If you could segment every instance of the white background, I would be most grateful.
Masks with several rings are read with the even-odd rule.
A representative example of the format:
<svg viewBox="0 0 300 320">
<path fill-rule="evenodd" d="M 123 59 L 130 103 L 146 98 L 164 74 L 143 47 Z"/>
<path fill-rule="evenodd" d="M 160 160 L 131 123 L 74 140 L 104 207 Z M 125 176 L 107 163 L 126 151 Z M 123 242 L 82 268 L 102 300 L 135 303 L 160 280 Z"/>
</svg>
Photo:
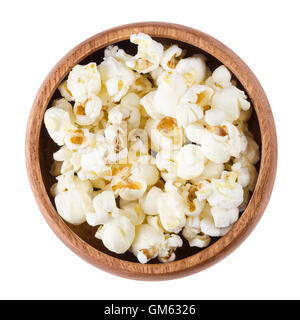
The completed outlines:
<svg viewBox="0 0 300 320">
<path fill-rule="evenodd" d="M 201 1 L 183 0 L 143 1 L 139 0 L 89 1 L 2 1 L 0 10 L 1 50 L 0 87 L 1 92 L 0 137 L 0 169 L 1 228 L 0 233 L 0 298 L 7 299 L 208 299 L 300 299 L 300 210 L 299 205 L 300 193 L 299 176 L 300 100 L 300 36 L 299 1 Z M 120 278 L 98 270 L 82 260 L 62 244 L 45 222 L 37 207 L 28 182 L 25 165 L 24 148 L 26 124 L 29 112 L 36 93 L 46 75 L 63 55 L 83 40 L 103 30 L 126 23 L 155 20 L 183 24 L 203 31 L 213 36 L 231 48 L 248 64 L 262 84 L 268 96 L 276 121 L 279 149 L 279 161 L 276 181 L 272 197 L 263 217 L 256 228 L 241 246 L 224 260 L 204 271 L 185 278 L 163 282 L 142 282 Z"/>
</svg>

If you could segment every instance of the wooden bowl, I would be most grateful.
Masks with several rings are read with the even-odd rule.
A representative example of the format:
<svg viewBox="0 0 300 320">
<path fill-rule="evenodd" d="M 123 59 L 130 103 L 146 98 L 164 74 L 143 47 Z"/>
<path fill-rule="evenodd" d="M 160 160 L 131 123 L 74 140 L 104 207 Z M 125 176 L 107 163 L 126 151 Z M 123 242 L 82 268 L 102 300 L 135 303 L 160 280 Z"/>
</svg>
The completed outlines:
<svg viewBox="0 0 300 320">
<path fill-rule="evenodd" d="M 38 205 L 48 224 L 60 239 L 73 251 L 82 258 L 97 267 L 108 272 L 131 279 L 152 280 L 165 280 L 185 276 L 201 270 L 215 263 L 229 254 L 248 236 L 260 219 L 266 207 L 270 197 L 274 182 L 277 164 L 277 145 L 275 125 L 270 107 L 266 96 L 260 84 L 250 69 L 237 55 L 224 45 L 205 33 L 180 25 L 156 22 L 130 24 L 118 27 L 99 33 L 80 44 L 63 57 L 47 76 L 38 92 L 33 105 L 28 122 L 26 138 L 26 161 L 28 174 L 32 189 Z M 261 147 L 261 161 L 257 168 L 259 172 L 258 180 L 250 201 L 246 209 L 232 228 L 226 235 L 220 238 L 213 239 L 213 243 L 205 249 L 191 248 L 186 244 L 176 251 L 177 261 L 163 264 L 153 261 L 144 265 L 136 262 L 136 258 L 130 253 L 119 255 L 109 252 L 97 238 L 93 237 L 96 229 L 85 224 L 74 226 L 67 223 L 58 215 L 49 192 L 50 187 L 55 180 L 49 173 L 53 152 L 58 149 L 47 133 L 43 123 L 43 117 L 46 109 L 54 98 L 58 97 L 57 87 L 68 74 L 74 65 L 80 63 L 97 62 L 102 62 L 104 48 L 109 45 L 117 43 L 128 52 L 134 54 L 136 49 L 128 40 L 130 35 L 138 32 L 144 32 L 164 43 L 177 43 L 183 48 L 187 49 L 189 54 L 203 52 L 208 58 L 208 65 L 213 69 L 222 63 L 232 72 L 239 84 L 247 93 L 255 109 L 250 122 L 250 127 Z"/>
</svg>

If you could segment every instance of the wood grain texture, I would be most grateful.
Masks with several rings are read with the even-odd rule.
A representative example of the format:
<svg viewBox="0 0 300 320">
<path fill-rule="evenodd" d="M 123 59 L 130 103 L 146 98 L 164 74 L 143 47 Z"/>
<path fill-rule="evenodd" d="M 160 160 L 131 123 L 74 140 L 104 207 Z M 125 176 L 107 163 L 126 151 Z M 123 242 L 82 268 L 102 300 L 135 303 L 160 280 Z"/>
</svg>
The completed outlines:
<svg viewBox="0 0 300 320">
<path fill-rule="evenodd" d="M 174 24 L 157 22 L 147 22 L 121 26 L 100 33 L 88 39 L 76 47 L 60 60 L 45 79 L 38 92 L 32 107 L 28 122 L 26 136 L 26 162 L 28 175 L 35 198 L 42 213 L 49 225 L 56 234 L 69 248 L 86 261 L 101 269 L 114 274 L 132 279 L 147 280 L 165 280 L 185 276 L 202 270 L 215 263 L 229 254 L 248 236 L 260 219 L 270 198 L 276 173 L 277 163 L 277 143 L 275 126 L 271 110 L 266 96 L 260 84 L 250 69 L 237 55 L 224 45 L 210 36 L 200 31 L 183 26 Z M 138 263 L 128 254 L 120 256 L 112 254 L 105 249 L 99 240 L 94 238 L 94 229 L 85 224 L 76 227 L 66 224 L 58 214 L 49 195 L 49 189 L 54 180 L 48 172 L 52 161 L 52 154 L 56 147 L 47 134 L 43 124 L 44 113 L 50 102 L 57 94 L 57 87 L 70 71 L 74 65 L 91 61 L 101 62 L 103 50 L 107 45 L 121 42 L 119 46 L 127 50 L 134 50 L 128 40 L 130 35 L 139 32 L 143 32 L 164 42 L 178 43 L 190 53 L 202 52 L 209 57 L 208 63 L 211 68 L 223 63 L 233 73 L 240 85 L 247 93 L 255 109 L 255 113 L 251 121 L 251 128 L 261 146 L 261 157 L 258 180 L 250 201 L 245 211 L 227 234 L 219 239 L 215 239 L 209 247 L 201 250 L 185 246 L 179 250 L 178 260 L 164 264 L 152 263 L 143 265 Z"/>
</svg>

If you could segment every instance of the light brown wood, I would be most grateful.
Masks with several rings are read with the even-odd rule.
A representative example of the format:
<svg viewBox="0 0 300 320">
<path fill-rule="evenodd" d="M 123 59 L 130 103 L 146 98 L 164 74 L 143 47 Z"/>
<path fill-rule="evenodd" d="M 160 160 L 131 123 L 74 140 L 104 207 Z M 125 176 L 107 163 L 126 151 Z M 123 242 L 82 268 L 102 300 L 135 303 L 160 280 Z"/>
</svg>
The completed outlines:
<svg viewBox="0 0 300 320">
<path fill-rule="evenodd" d="M 149 280 L 165 280 L 185 276 L 204 269 L 222 259 L 239 246 L 257 224 L 263 213 L 270 198 L 275 178 L 277 163 L 277 143 L 275 126 L 271 110 L 266 96 L 260 84 L 250 69 L 237 55 L 224 45 L 205 33 L 180 25 L 157 22 L 148 22 L 125 25 L 102 32 L 90 38 L 79 45 L 62 58 L 49 74 L 41 86 L 34 101 L 27 125 L 26 142 L 26 163 L 29 178 L 33 192 L 39 207 L 48 224 L 62 241 L 79 256 L 95 266 L 101 269 L 114 274 L 132 279 Z M 57 96 L 57 87 L 66 76 L 74 65 L 93 61 L 100 63 L 103 56 L 103 50 L 107 45 L 119 42 L 119 46 L 133 53 L 135 49 L 128 40 L 131 33 L 144 32 L 166 43 L 178 43 L 190 53 L 203 52 L 208 57 L 208 63 L 210 67 L 214 68 L 222 63 L 228 67 L 234 75 L 251 100 L 255 110 L 254 114 L 251 120 L 251 129 L 261 146 L 261 157 L 258 180 L 250 201 L 245 211 L 227 234 L 219 239 L 215 239 L 210 246 L 202 250 L 185 246 L 176 252 L 177 260 L 166 264 L 151 263 L 143 265 L 135 262 L 131 254 L 115 255 L 104 248 L 100 241 L 94 238 L 94 228 L 84 224 L 80 226 L 72 226 L 65 223 L 56 211 L 49 193 L 54 178 L 50 176 L 49 171 L 52 160 L 52 154 L 57 148 L 48 136 L 43 124 L 44 113 L 51 100 Z"/>
</svg>

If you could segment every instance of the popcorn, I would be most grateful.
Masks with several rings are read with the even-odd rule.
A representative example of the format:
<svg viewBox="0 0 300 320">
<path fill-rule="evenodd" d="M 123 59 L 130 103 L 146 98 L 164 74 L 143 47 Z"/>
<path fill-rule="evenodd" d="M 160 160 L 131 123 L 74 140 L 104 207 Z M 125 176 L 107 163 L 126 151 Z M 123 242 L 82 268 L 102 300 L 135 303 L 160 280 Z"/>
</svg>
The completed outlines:
<svg viewBox="0 0 300 320">
<path fill-rule="evenodd" d="M 211 242 L 211 238 L 207 235 L 203 234 L 201 236 L 201 234 L 196 236 L 188 242 L 191 247 L 195 246 L 196 247 L 203 248 L 207 247 L 210 243 Z"/>
<path fill-rule="evenodd" d="M 198 189 L 197 187 L 188 183 L 188 184 L 185 185 L 181 187 L 179 187 L 179 192 L 180 194 L 183 198 L 185 202 L 186 206 L 185 212 L 186 216 L 192 216 L 199 215 L 203 209 L 204 207 L 204 202 L 198 199 L 197 195 Z"/>
<path fill-rule="evenodd" d="M 126 62 L 126 65 L 140 73 L 147 73 L 157 68 L 158 67 L 163 55 L 163 46 L 159 43 L 152 39 L 150 36 L 143 33 L 137 33 L 139 34 L 134 34 L 130 36 L 130 41 L 133 43 L 138 45 L 138 52 L 136 56 Z"/>
<path fill-rule="evenodd" d="M 92 226 L 98 226 L 96 225 L 104 224 L 110 221 L 114 218 L 119 216 L 119 208 L 117 208 L 115 200 L 114 193 L 111 191 L 103 191 L 95 197 L 94 198 L 92 202 L 93 204 L 94 211 L 90 211 L 86 213 L 86 219 L 88 224 Z"/>
<path fill-rule="evenodd" d="M 168 179 L 165 180 L 171 180 L 177 177 L 177 161 L 174 159 L 177 159 L 178 155 L 178 151 L 172 151 L 162 150 L 157 153 L 155 161 L 156 161 L 156 165 L 161 172 L 161 173 L 165 173 L 164 172 L 168 174 Z"/>
<path fill-rule="evenodd" d="M 237 157 L 241 152 L 245 151 L 247 145 L 247 141 L 245 136 L 241 133 L 238 130 L 235 126 L 228 122 L 224 122 L 222 126 L 217 126 L 209 127 L 206 129 L 200 124 L 194 124 L 190 125 L 186 128 L 186 132 L 187 136 L 190 141 L 195 142 L 201 144 L 201 148 L 204 155 L 210 160 L 216 163 L 224 163 L 228 161 L 231 156 Z"/>
<path fill-rule="evenodd" d="M 100 227 L 96 233 L 95 237 L 102 240 L 105 247 L 111 251 L 120 254 L 125 253 L 130 247 L 134 239 L 135 235 L 135 226 L 131 223 L 129 219 L 124 216 L 119 216 Z"/>
<path fill-rule="evenodd" d="M 79 103 L 83 103 L 91 96 L 97 95 L 100 91 L 101 87 L 101 77 L 99 72 L 95 63 L 90 63 L 86 65 L 77 65 L 73 68 L 68 77 L 67 82 L 67 87 L 72 96 L 75 100 L 75 101 Z"/>
<path fill-rule="evenodd" d="M 179 61 L 176 67 L 176 71 L 183 76 L 185 83 L 189 86 L 193 85 L 194 84 L 200 84 L 204 79 L 206 72 L 206 65 L 204 56 L 200 54 L 187 58 L 183 59 Z"/>
<path fill-rule="evenodd" d="M 135 176 L 139 177 L 145 181 L 147 185 L 147 186 L 151 186 L 155 185 L 157 181 L 158 181 L 160 176 L 156 166 L 155 166 L 151 164 L 145 164 L 139 163 L 141 164 L 134 165 L 132 168 L 132 172 L 133 176 Z"/>
<path fill-rule="evenodd" d="M 203 154 L 200 146 L 195 145 L 191 144 L 189 144 L 184 146 L 179 150 L 178 155 L 176 159 L 178 165 L 177 166 L 177 174 L 180 178 L 187 179 L 191 179 L 196 177 L 200 175 L 202 172 L 204 168 L 204 164 L 205 158 Z"/>
<path fill-rule="evenodd" d="M 194 215 L 196 216 L 191 216 L 187 218 L 185 227 L 183 229 L 182 234 L 185 239 L 188 240 L 189 244 L 192 248 L 194 246 L 196 247 L 203 248 L 209 245 L 211 240 L 211 238 L 207 235 L 202 233 L 201 231 L 200 224 L 201 224 L 199 215 Z"/>
<path fill-rule="evenodd" d="M 121 210 L 120 211 L 120 215 L 127 217 L 131 222 L 131 223 L 135 225 L 139 225 L 142 224 L 145 218 L 145 214 L 137 201 L 133 201 L 123 205 L 122 206 L 120 205 Z"/>
<path fill-rule="evenodd" d="M 75 103 L 74 107 L 75 121 L 77 124 L 82 125 L 90 125 L 100 118 L 101 115 L 102 103 L 101 99 L 97 96 L 93 95 L 88 98 L 82 103 Z"/>
<path fill-rule="evenodd" d="M 183 200 L 178 193 L 174 192 L 164 192 L 159 195 L 157 202 L 157 208 L 161 223 L 164 229 L 169 232 L 179 233 L 185 224 L 186 219 L 185 214 L 187 208 Z"/>
<path fill-rule="evenodd" d="M 209 106 L 210 100 L 213 94 L 213 90 L 207 86 L 199 85 L 192 85 L 186 92 L 181 99 L 180 104 L 176 111 L 176 119 L 179 126 L 186 126 L 203 118 L 203 116 L 211 107 Z"/>
<path fill-rule="evenodd" d="M 165 51 L 161 60 L 161 66 L 167 71 L 171 71 L 174 69 L 175 69 L 177 63 L 177 59 L 182 53 L 182 49 L 180 48 L 176 45 L 172 45 L 166 50 Z"/>
<path fill-rule="evenodd" d="M 213 217 L 215 226 L 218 228 L 224 228 L 229 226 L 235 222 L 236 222 L 239 216 L 239 211 L 237 207 L 232 208 L 230 209 L 226 209 L 222 207 L 216 206 L 211 208 L 211 213 Z"/>
<path fill-rule="evenodd" d="M 55 100 L 51 108 L 47 109 L 44 116 L 44 122 L 47 130 L 52 140 L 60 146 L 64 145 L 66 132 L 70 129 L 75 128 L 73 124 L 72 110 L 72 106 L 66 99 Z"/>
<path fill-rule="evenodd" d="M 237 173 L 224 171 L 220 179 L 212 179 L 211 185 L 212 189 L 212 193 L 210 195 L 207 199 L 209 203 L 212 207 L 219 206 L 226 209 L 230 209 L 239 206 L 243 201 L 243 188 L 239 183 L 235 182 L 238 176 Z"/>
<path fill-rule="evenodd" d="M 213 237 L 218 237 L 223 236 L 231 229 L 231 225 L 227 227 L 222 228 L 218 228 L 215 224 L 214 218 L 213 217 L 211 213 L 211 208 L 207 205 L 205 209 L 202 213 L 202 217 L 200 221 L 200 226 L 202 233 L 203 233 L 208 236 Z"/>
<path fill-rule="evenodd" d="M 60 193 L 56 195 L 54 201 L 58 212 L 63 219 L 70 223 L 75 225 L 79 225 L 86 221 L 86 215 L 85 217 L 86 212 L 90 209 L 91 205 L 91 200 L 88 194 L 76 189 L 73 189 Z"/>
<path fill-rule="evenodd" d="M 130 250 L 137 258 L 139 262 L 143 263 L 147 263 L 148 261 L 157 257 L 159 250 L 161 246 L 165 240 L 164 234 L 162 229 L 158 229 L 148 224 L 141 224 L 135 227 L 135 237 L 132 243 Z"/>
<path fill-rule="evenodd" d="M 110 46 L 104 49 L 104 59 L 98 66 L 94 63 L 75 66 L 58 88 L 62 98 L 56 99 L 45 113 L 44 122 L 50 136 L 59 148 L 54 154 L 50 174 L 56 177 L 57 182 L 50 188 L 58 214 L 67 222 L 76 225 L 86 222 L 93 227 L 99 226 L 95 235 L 107 249 L 119 255 L 130 250 L 141 264 L 156 258 L 162 264 L 176 260 L 176 249 L 182 247 L 184 237 L 190 247 L 206 248 L 211 242 L 211 237 L 221 237 L 228 232 L 248 205 L 258 177 L 255 165 L 260 160 L 260 150 L 254 136 L 247 126 L 253 110 L 244 91 L 237 88 L 237 82 L 223 64 L 214 70 L 206 66 L 206 59 L 201 53 L 183 58 L 186 53 L 178 45 L 164 46 L 144 33 L 131 35 L 130 41 L 137 45 L 137 54 L 133 57 L 117 46 Z"/>
<path fill-rule="evenodd" d="M 176 119 L 170 117 L 166 117 L 160 120 L 149 119 L 146 124 L 145 129 L 150 137 L 151 141 L 151 149 L 158 152 L 160 149 L 173 150 L 179 149 L 182 146 L 184 141 L 184 137 L 182 129 L 178 127 Z"/>
<path fill-rule="evenodd" d="M 165 234 L 165 240 L 162 245 L 159 251 L 158 255 L 158 259 L 159 261 L 164 263 L 171 262 L 175 260 L 176 256 L 174 252 L 178 247 L 182 247 L 183 243 L 182 239 L 177 235 L 173 234 Z"/>
<path fill-rule="evenodd" d="M 259 161 L 260 157 L 259 148 L 258 144 L 256 143 L 254 139 L 249 136 L 246 136 L 247 142 L 247 147 L 243 152 L 243 154 L 249 162 L 249 163 L 254 164 L 255 164 Z"/>
<path fill-rule="evenodd" d="M 65 144 L 69 151 L 70 150 L 76 150 L 85 148 L 90 145 L 94 145 L 92 144 L 95 143 L 95 138 L 94 134 L 90 133 L 89 130 L 85 129 L 70 129 L 66 132 L 65 137 Z"/>
<path fill-rule="evenodd" d="M 157 204 L 157 200 L 159 196 L 162 192 L 162 190 L 154 186 L 140 199 L 140 203 L 141 207 L 146 214 L 149 215 L 157 215 L 158 213 Z"/>
<path fill-rule="evenodd" d="M 203 181 L 204 180 L 209 180 L 215 178 L 215 179 L 219 179 L 221 175 L 224 170 L 224 166 L 223 163 L 215 163 L 211 161 L 207 160 L 206 159 L 204 169 L 200 176 L 193 179 L 191 179 L 191 181 L 192 183 L 197 185 Z"/>
<path fill-rule="evenodd" d="M 66 173 L 61 175 L 56 178 L 58 182 L 55 189 L 55 195 L 62 193 L 67 191 L 76 189 L 82 192 L 87 194 L 91 194 L 93 190 L 91 183 L 91 182 L 87 181 L 83 181 L 81 180 L 76 176 L 75 176 L 73 172 L 68 172 Z"/>
<path fill-rule="evenodd" d="M 112 173 L 114 177 L 111 183 L 112 189 L 113 192 L 119 195 L 122 199 L 127 200 L 136 200 L 140 198 L 145 192 L 147 188 L 147 184 L 145 180 L 134 172 L 132 170 L 132 165 L 123 165 L 125 166 L 120 165 L 118 169 L 117 167 L 114 173 L 114 169 Z"/>
<path fill-rule="evenodd" d="M 58 89 L 62 97 L 66 99 L 68 101 L 73 101 L 75 100 L 72 95 L 72 94 L 68 88 L 67 81 L 65 81 L 60 85 L 59 85 Z"/>
<path fill-rule="evenodd" d="M 213 80 L 215 86 L 222 89 L 225 88 L 230 87 L 231 85 L 231 74 L 227 68 L 223 65 L 222 65 L 215 69 L 211 76 Z"/>
<path fill-rule="evenodd" d="M 220 109 L 209 109 L 211 110 L 207 110 L 205 114 L 205 121 L 208 125 L 213 126 L 217 126 L 222 125 L 226 118 L 226 114 L 224 110 Z"/>
<path fill-rule="evenodd" d="M 155 108 L 166 117 L 170 117 L 174 118 L 176 117 L 176 113 L 180 100 L 187 89 L 187 85 L 184 78 L 181 74 L 174 72 L 168 72 L 166 71 L 161 74 L 157 80 L 158 87 L 154 95 L 153 99 L 153 103 L 156 107 Z"/>
<path fill-rule="evenodd" d="M 212 99 L 212 107 L 223 110 L 226 114 L 226 121 L 232 122 L 238 119 L 240 114 L 240 110 L 247 111 L 250 107 L 250 102 L 246 101 L 247 97 L 244 92 L 240 90 L 233 86 L 231 86 L 216 92 L 215 93 Z"/>
<path fill-rule="evenodd" d="M 121 49 L 117 46 L 108 46 L 104 51 L 104 58 L 107 59 L 107 58 L 112 57 L 118 61 L 124 63 L 133 57 L 129 55 L 122 49 Z"/>
<path fill-rule="evenodd" d="M 149 116 L 154 119 L 161 119 L 163 116 L 160 111 L 158 107 L 156 107 L 155 102 L 154 100 L 156 91 L 151 91 L 143 97 L 140 101 L 140 103 L 144 108 L 148 116 Z"/>
<path fill-rule="evenodd" d="M 99 71 L 101 75 L 101 78 L 106 87 L 108 95 L 111 97 L 114 102 L 120 101 L 123 96 L 127 93 L 130 87 L 135 81 L 135 77 L 133 71 L 128 68 L 122 63 L 117 60 L 111 56 L 105 58 L 103 62 L 98 66 Z"/>
<path fill-rule="evenodd" d="M 196 196 L 199 201 L 202 201 L 207 199 L 210 195 L 212 191 L 211 185 L 208 181 L 204 180 L 197 183 L 197 189 L 195 193 Z"/>
</svg>

